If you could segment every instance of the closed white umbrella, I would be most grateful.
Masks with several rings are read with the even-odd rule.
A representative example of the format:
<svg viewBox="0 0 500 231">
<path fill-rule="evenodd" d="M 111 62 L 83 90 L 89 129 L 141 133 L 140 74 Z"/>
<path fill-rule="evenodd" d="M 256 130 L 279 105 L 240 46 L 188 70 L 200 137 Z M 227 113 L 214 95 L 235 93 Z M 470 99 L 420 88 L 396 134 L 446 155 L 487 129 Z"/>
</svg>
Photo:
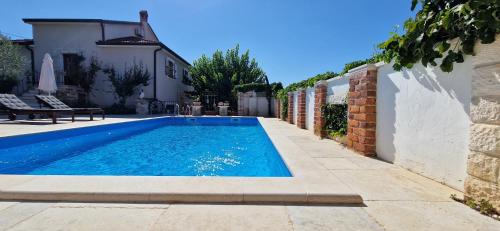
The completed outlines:
<svg viewBox="0 0 500 231">
<path fill-rule="evenodd" d="M 49 54 L 47 52 L 44 56 L 42 65 L 41 70 L 38 89 L 42 91 L 47 92 L 50 96 L 50 93 L 54 92 L 58 89 L 57 88 L 54 71 L 53 66 L 53 61 Z"/>
</svg>

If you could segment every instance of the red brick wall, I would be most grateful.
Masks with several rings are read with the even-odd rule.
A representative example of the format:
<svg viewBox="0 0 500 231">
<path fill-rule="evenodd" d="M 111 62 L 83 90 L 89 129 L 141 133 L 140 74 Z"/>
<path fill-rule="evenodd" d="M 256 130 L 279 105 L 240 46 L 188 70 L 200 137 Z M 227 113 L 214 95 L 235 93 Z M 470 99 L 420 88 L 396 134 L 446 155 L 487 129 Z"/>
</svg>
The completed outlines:
<svg viewBox="0 0 500 231">
<path fill-rule="evenodd" d="M 304 129 L 306 128 L 306 90 L 304 89 L 299 89 L 298 92 L 298 103 L 297 122 L 297 127 Z"/>
<path fill-rule="evenodd" d="M 293 92 L 289 92 L 288 95 L 288 109 L 287 122 L 291 124 L 295 123 L 294 122 L 293 113 L 294 105 L 293 98 Z"/>
<path fill-rule="evenodd" d="M 325 124 L 325 120 L 323 116 L 321 111 L 321 107 L 326 104 L 327 90 L 327 82 L 325 81 L 320 81 L 315 84 L 314 115 L 314 134 L 322 138 L 326 136 L 326 134 L 323 128 Z"/>
<path fill-rule="evenodd" d="M 349 113 L 347 137 L 347 146 L 355 151 L 367 156 L 375 156 L 376 154 L 375 143 L 376 129 L 376 105 L 377 71 L 375 65 L 369 65 L 362 69 L 352 72 L 349 78 L 349 99 L 348 103 Z"/>
</svg>

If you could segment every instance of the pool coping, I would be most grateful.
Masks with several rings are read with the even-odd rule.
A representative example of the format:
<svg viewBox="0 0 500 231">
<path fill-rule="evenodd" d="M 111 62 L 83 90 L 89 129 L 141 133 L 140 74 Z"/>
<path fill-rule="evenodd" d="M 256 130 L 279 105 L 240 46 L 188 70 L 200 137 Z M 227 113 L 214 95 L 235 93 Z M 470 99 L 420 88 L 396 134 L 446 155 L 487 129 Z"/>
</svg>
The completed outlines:
<svg viewBox="0 0 500 231">
<path fill-rule="evenodd" d="M 75 176 L 21 175 L 0 175 L 0 200 L 45 201 L 90 202 L 185 203 L 223 203 L 296 204 L 363 204 L 363 198 L 334 176 L 286 136 L 286 128 L 274 121 L 257 117 L 258 120 L 280 154 L 284 162 L 294 177 L 189 177 L 167 176 Z"/>
</svg>

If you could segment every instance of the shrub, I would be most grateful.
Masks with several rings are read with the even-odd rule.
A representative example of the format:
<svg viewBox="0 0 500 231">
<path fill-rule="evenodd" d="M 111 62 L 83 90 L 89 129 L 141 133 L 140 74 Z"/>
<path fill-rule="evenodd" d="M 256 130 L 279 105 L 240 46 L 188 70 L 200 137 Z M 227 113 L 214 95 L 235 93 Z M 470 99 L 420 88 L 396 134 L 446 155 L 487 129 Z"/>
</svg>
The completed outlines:
<svg viewBox="0 0 500 231">
<path fill-rule="evenodd" d="M 244 93 L 250 91 L 263 92 L 267 92 L 270 88 L 270 86 L 268 84 L 264 83 L 247 83 L 249 84 L 244 84 L 236 85 L 233 89 L 233 91 L 238 92 L 242 92 Z"/>
<path fill-rule="evenodd" d="M 325 126 L 323 129 L 327 131 L 335 136 L 342 136 L 346 135 L 347 131 L 348 105 L 346 104 L 327 104 L 322 107 L 322 114 L 325 119 Z"/>
<path fill-rule="evenodd" d="M 116 95 L 117 95 L 119 100 L 118 104 L 124 106 L 128 97 L 132 96 L 136 91 L 139 85 L 147 86 L 150 78 L 150 74 L 148 70 L 144 69 L 142 63 L 138 65 L 134 64 L 131 68 L 125 70 L 123 74 L 117 73 L 113 67 L 104 69 L 104 71 L 108 76 L 109 79 L 114 87 Z"/>
<path fill-rule="evenodd" d="M 497 0 L 412 0 L 412 9 L 413 11 L 420 2 L 422 6 L 415 18 L 408 19 L 404 24 L 405 33 L 402 35 L 395 33 L 386 41 L 379 45 L 379 48 L 383 49 L 384 58 L 387 63 L 394 61 L 393 68 L 400 71 L 403 67 L 412 68 L 415 63 L 420 62 L 427 67 L 428 65 L 437 66 L 436 59 L 443 58 L 440 65 L 441 70 L 445 72 L 452 72 L 454 63 L 460 63 L 464 62 L 464 55 L 473 55 L 475 42 L 479 41 L 484 44 L 493 43 L 500 29 L 500 5 Z M 457 43 L 453 45 L 449 42 L 454 39 L 457 39 Z"/>
</svg>

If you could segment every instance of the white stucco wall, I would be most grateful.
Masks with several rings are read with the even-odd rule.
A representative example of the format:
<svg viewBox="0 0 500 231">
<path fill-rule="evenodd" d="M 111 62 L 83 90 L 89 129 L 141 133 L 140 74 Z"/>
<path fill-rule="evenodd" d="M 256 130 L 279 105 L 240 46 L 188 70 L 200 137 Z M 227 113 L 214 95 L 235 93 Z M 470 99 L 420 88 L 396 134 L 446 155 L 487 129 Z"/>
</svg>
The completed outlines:
<svg viewBox="0 0 500 231">
<path fill-rule="evenodd" d="M 315 105 L 314 102 L 315 92 L 315 88 L 313 87 L 306 89 L 306 129 L 311 130 L 309 131 L 314 131 L 314 109 Z"/>
<path fill-rule="evenodd" d="M 63 53 L 73 53 L 82 54 L 86 57 L 97 56 L 98 54 L 97 47 L 95 42 L 101 39 L 100 25 L 96 23 L 38 23 L 33 25 L 34 53 L 35 69 L 37 73 L 39 73 L 44 54 L 49 53 L 53 59 L 54 69 L 56 76 L 63 77 Z"/>
<path fill-rule="evenodd" d="M 107 40 L 116 38 L 134 36 L 135 34 L 135 30 L 136 28 L 140 28 L 140 24 L 104 24 L 105 38 Z"/>
<path fill-rule="evenodd" d="M 420 63 L 410 70 L 394 71 L 390 65 L 383 65 L 378 70 L 377 97 L 377 120 L 376 149 L 378 157 L 463 191 L 464 180 L 466 175 L 466 163 L 468 146 L 470 121 L 469 117 L 471 80 L 472 71 L 470 58 L 466 58 L 465 63 L 455 65 L 453 72 L 449 74 L 441 72 L 438 68 L 424 68 Z"/>
<path fill-rule="evenodd" d="M 344 99 L 347 94 L 349 90 L 349 79 L 347 74 L 341 77 L 338 77 L 327 80 L 327 103 L 340 103 L 337 101 Z"/>
</svg>

